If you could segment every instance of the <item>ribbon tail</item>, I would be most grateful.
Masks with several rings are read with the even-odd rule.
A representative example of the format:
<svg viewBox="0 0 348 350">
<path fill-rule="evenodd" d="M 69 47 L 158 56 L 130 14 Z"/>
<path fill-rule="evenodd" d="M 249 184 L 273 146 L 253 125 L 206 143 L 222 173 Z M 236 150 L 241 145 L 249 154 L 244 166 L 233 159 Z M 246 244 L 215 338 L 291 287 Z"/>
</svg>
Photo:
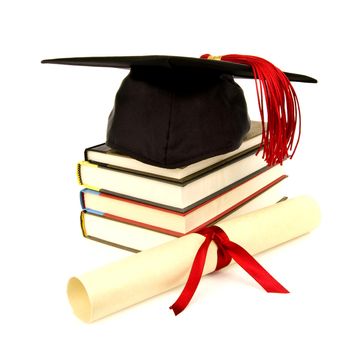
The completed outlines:
<svg viewBox="0 0 348 350">
<path fill-rule="evenodd" d="M 225 245 L 234 260 L 269 293 L 289 293 L 289 291 L 283 286 L 254 259 L 246 250 L 237 244 L 230 241 Z"/>
<path fill-rule="evenodd" d="M 184 288 L 180 295 L 174 304 L 170 307 L 173 311 L 176 316 L 184 310 L 187 306 L 191 300 L 197 288 L 199 283 L 202 276 L 207 254 L 208 249 L 211 242 L 211 238 L 207 236 L 205 240 L 202 244 L 198 250 L 194 259 L 188 279 Z"/>
</svg>

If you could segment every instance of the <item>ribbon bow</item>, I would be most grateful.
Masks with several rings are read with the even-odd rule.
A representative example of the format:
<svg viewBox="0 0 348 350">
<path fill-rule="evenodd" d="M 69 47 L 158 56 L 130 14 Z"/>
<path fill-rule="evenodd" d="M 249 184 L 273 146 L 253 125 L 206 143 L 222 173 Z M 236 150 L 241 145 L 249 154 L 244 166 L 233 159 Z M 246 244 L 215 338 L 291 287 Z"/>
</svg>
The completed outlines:
<svg viewBox="0 0 348 350">
<path fill-rule="evenodd" d="M 245 249 L 230 240 L 224 231 L 219 226 L 213 226 L 209 227 L 206 227 L 197 232 L 206 238 L 196 253 L 188 279 L 184 288 L 178 299 L 176 301 L 170 308 L 177 315 L 183 311 L 189 303 L 193 296 L 197 288 L 202 275 L 206 259 L 207 252 L 211 241 L 214 241 L 218 248 L 217 253 L 217 263 L 215 271 L 216 271 L 230 264 L 233 259 L 268 292 L 277 293 L 289 293 L 289 291 L 285 288 L 266 271 Z"/>
</svg>

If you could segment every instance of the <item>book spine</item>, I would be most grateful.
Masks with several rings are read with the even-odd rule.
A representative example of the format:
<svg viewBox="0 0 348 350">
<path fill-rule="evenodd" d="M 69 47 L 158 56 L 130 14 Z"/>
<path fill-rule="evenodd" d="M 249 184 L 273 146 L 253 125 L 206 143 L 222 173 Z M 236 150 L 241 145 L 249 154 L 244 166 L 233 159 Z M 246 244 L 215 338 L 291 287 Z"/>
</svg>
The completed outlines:
<svg viewBox="0 0 348 350">
<path fill-rule="evenodd" d="M 79 185 L 83 185 L 83 183 L 81 175 L 81 167 L 84 162 L 82 160 L 80 163 L 79 161 L 77 165 L 76 172 L 77 180 Z"/>
<path fill-rule="evenodd" d="M 80 191 L 80 201 L 81 207 L 83 210 L 86 209 L 85 204 L 85 199 L 84 197 L 85 191 L 84 189 Z"/>
<path fill-rule="evenodd" d="M 82 233 L 84 237 L 87 237 L 86 229 L 85 224 L 85 211 L 81 211 L 80 218 L 80 224 Z"/>
<path fill-rule="evenodd" d="M 84 160 L 87 161 L 88 161 L 88 150 L 91 148 L 86 148 L 84 151 Z"/>
</svg>

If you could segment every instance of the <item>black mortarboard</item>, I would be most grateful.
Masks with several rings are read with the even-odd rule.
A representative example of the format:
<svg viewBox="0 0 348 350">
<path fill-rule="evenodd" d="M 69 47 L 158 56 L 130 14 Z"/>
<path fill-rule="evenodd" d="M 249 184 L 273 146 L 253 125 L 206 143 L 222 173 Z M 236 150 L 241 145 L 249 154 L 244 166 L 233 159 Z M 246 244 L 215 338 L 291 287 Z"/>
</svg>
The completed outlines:
<svg viewBox="0 0 348 350">
<path fill-rule="evenodd" d="M 111 148 L 135 158 L 143 162 L 162 167 L 171 168 L 182 167 L 209 157 L 235 150 L 239 147 L 250 126 L 246 103 L 243 92 L 233 78 L 255 78 L 263 127 L 262 145 L 266 161 L 271 165 L 282 162 L 288 156 L 294 142 L 300 116 L 296 94 L 289 80 L 293 81 L 315 83 L 315 79 L 302 75 L 282 72 L 268 61 L 254 56 L 230 55 L 219 57 L 204 55 L 200 58 L 192 58 L 172 56 L 89 57 L 44 60 L 43 63 L 124 68 L 131 70 L 122 83 L 116 95 L 114 107 L 109 117 L 106 144 Z M 296 150 L 298 138 L 292 153 Z"/>
</svg>

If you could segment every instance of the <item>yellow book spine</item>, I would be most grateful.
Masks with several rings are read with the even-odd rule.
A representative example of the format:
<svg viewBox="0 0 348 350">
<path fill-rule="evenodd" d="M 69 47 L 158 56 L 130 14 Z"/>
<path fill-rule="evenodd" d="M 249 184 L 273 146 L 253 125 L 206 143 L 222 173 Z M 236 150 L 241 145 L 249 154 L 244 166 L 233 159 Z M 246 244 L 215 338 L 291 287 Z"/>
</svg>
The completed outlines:
<svg viewBox="0 0 348 350">
<path fill-rule="evenodd" d="M 87 237 L 86 229 L 85 224 L 85 212 L 83 211 L 81 211 L 80 218 L 80 223 L 82 232 L 84 237 Z"/>
</svg>

